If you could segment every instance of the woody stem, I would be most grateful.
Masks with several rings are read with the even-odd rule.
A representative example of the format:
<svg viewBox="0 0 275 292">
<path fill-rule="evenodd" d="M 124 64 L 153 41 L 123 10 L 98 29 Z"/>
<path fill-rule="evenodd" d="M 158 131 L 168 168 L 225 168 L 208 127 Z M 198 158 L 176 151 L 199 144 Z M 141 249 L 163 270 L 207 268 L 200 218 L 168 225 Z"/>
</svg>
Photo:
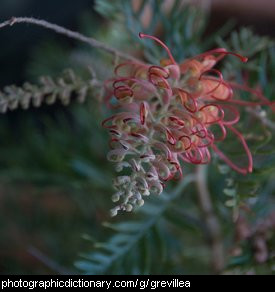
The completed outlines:
<svg viewBox="0 0 275 292">
<path fill-rule="evenodd" d="M 118 50 L 114 48 L 110 47 L 103 43 L 93 38 L 89 37 L 86 36 L 78 32 L 73 31 L 65 28 L 61 26 L 51 23 L 47 21 L 34 18 L 30 17 L 12 17 L 12 18 L 4 22 L 0 23 L 0 29 L 7 26 L 12 26 L 17 23 L 28 23 L 46 28 L 54 31 L 59 34 L 62 34 L 66 36 L 83 42 L 88 44 L 92 47 L 103 50 L 104 51 L 115 56 L 116 57 L 120 57 L 126 60 L 134 62 L 142 63 L 143 62 L 139 60 L 132 56 Z"/>
<path fill-rule="evenodd" d="M 213 208 L 210 194 L 207 185 L 207 165 L 199 165 L 196 170 L 196 174 L 197 194 L 202 214 L 203 219 L 205 222 L 205 224 L 209 238 L 209 243 L 211 250 L 211 257 L 212 265 L 214 272 L 218 274 L 223 270 L 225 263 L 223 245 L 222 240 L 222 236 L 218 219 L 215 214 Z"/>
</svg>

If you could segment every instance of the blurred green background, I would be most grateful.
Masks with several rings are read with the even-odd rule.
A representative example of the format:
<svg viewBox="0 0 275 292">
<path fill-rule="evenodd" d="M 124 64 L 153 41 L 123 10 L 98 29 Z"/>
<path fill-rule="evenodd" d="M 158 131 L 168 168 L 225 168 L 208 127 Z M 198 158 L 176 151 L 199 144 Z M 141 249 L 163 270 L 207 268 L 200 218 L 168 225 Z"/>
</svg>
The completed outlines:
<svg viewBox="0 0 275 292">
<path fill-rule="evenodd" d="M 79 251 L 85 249 L 85 242 L 81 237 L 83 233 L 100 232 L 100 223 L 108 214 L 108 207 L 101 210 L 100 203 L 108 187 L 106 182 L 93 168 L 93 164 L 97 164 L 107 174 L 105 155 L 107 150 L 105 139 L 99 128 L 101 117 L 97 118 L 87 111 L 87 103 L 82 107 L 72 103 L 68 109 L 58 103 L 52 106 L 43 106 L 38 109 L 19 110 L 0 116 L 1 147 L 0 163 L 1 167 L 0 216 L 0 274 L 33 274 L 54 273 L 73 269 L 73 263 Z M 77 47 L 77 43 L 47 30 L 28 25 L 19 26 L 1 31 L 2 44 L 0 52 L 1 69 L 0 74 L 0 86 L 12 84 L 20 85 L 26 80 L 37 81 L 37 76 L 50 73 L 54 76 L 71 66 L 67 62 L 70 52 Z M 70 1 L 0 0 L 0 19 L 4 20 L 13 16 L 35 16 L 76 30 L 80 29 L 86 17 L 99 18 L 93 11 L 93 0 Z M 89 165 L 84 164 L 89 160 Z"/>
<path fill-rule="evenodd" d="M 101 129 L 100 123 L 107 111 L 91 97 L 81 106 L 73 100 L 67 108 L 58 102 L 53 105 L 44 105 L 37 109 L 31 108 L 26 111 L 19 109 L 0 116 L 0 274 L 54 274 L 79 273 L 73 263 L 82 255 L 87 255 L 95 243 L 111 236 L 112 232 L 102 226 L 102 222 L 110 220 L 108 210 L 113 206 L 110 198 L 112 193 L 111 182 L 114 172 L 112 166 L 106 159 L 108 148 L 108 134 Z M 36 82 L 38 76 L 45 75 L 58 76 L 65 68 L 71 68 L 84 77 L 86 73 L 85 65 L 96 67 L 99 77 L 111 76 L 111 58 L 86 46 L 44 29 L 23 24 L 1 29 L 0 65 L 0 87 L 11 84 L 21 85 L 25 80 Z M 194 188 L 191 188 L 185 198 L 171 203 L 171 208 L 165 213 L 170 220 L 157 223 L 164 227 L 159 233 L 159 225 L 153 228 L 137 246 L 144 259 L 145 272 L 125 264 L 124 268 L 115 267 L 105 271 L 113 273 L 198 273 L 203 274 L 211 273 L 208 262 L 210 257 L 207 245 L 207 235 L 202 224 Z M 137 40 L 133 34 L 140 29 L 137 24 L 128 21 L 127 27 L 133 27 L 129 37 L 124 31 L 120 34 L 121 22 L 117 21 L 123 11 L 117 12 L 116 1 L 109 7 L 105 1 L 98 1 L 99 13 L 94 10 L 94 0 L 68 1 L 0 0 L 0 20 L 4 21 L 12 16 L 34 16 L 87 34 L 131 52 L 130 41 Z M 249 18 L 243 24 L 237 16 L 232 23 L 232 15 L 227 15 L 213 9 L 209 15 L 205 16 L 201 34 L 194 27 L 194 34 L 188 29 L 184 30 L 185 24 L 197 22 L 193 7 L 184 17 L 178 16 L 172 21 L 181 23 L 180 34 L 184 35 L 184 50 L 181 49 L 182 39 L 176 34 L 169 38 L 169 31 L 165 31 L 166 42 L 174 45 L 174 54 L 181 59 L 217 45 L 219 38 L 228 37 L 233 29 L 239 29 L 240 24 L 250 25 L 254 31 L 273 34 L 274 29 L 263 29 L 262 21 Z M 211 167 L 210 176 L 210 189 L 215 198 L 215 207 L 221 219 L 225 245 L 229 248 L 234 238 L 230 211 L 225 207 L 223 189 L 225 188 L 227 175 L 222 175 L 216 166 Z M 259 205 L 260 214 L 266 214 L 274 205 L 274 186 L 274 172 L 272 168 L 272 173 L 261 177 L 257 183 L 261 185 Z M 156 235 L 166 237 L 168 259 L 163 256 L 162 265 L 158 266 L 159 253 L 153 253 L 151 263 L 147 261 L 148 242 L 154 246 L 150 238 Z M 269 273 L 274 267 L 273 260 L 263 267 L 254 266 L 254 261 L 247 257 L 238 261 L 246 267 L 260 273 Z M 255 54 L 267 47 L 265 38 L 255 37 L 257 46 L 253 46 Z M 162 54 L 155 46 L 146 44 L 145 56 L 152 61 L 153 53 Z M 114 222 L 123 222 L 132 218 L 142 218 L 142 214 L 130 214 L 116 218 Z M 164 24 L 173 31 L 177 29 L 171 22 Z M 259 168 L 269 159 L 261 158 L 258 162 Z M 229 73 L 234 63 L 228 62 L 225 66 Z M 79 265 L 88 271 L 93 268 L 83 264 Z M 274 166 L 274 153 L 269 163 Z M 178 204 L 182 204 L 185 208 L 179 209 Z M 270 95 L 273 89 L 266 88 Z M 257 58 L 254 67 L 259 66 Z M 152 204 L 161 204 L 153 200 Z M 134 54 L 141 54 L 135 50 Z M 160 241 L 155 244 L 161 246 Z"/>
</svg>

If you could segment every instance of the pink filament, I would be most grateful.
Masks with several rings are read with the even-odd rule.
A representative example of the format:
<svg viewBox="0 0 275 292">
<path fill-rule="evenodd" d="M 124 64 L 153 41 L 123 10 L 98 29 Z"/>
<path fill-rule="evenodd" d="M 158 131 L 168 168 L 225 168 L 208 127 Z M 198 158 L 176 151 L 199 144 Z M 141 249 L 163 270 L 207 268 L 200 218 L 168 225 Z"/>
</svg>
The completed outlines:
<svg viewBox="0 0 275 292">
<path fill-rule="evenodd" d="M 144 102 L 142 102 L 140 106 L 140 121 L 143 126 L 145 122 L 145 111 L 146 111 Z"/>
<path fill-rule="evenodd" d="M 147 38 L 155 40 L 155 41 L 163 47 L 166 51 L 169 57 L 173 64 L 177 64 L 176 63 L 172 55 L 170 50 L 162 41 L 157 38 L 156 37 L 141 33 L 139 33 L 139 37 L 142 38 Z"/>
<path fill-rule="evenodd" d="M 218 84 L 211 90 L 208 92 L 203 94 L 207 95 L 214 92 L 216 90 L 217 90 L 220 85 L 223 81 L 223 77 L 221 72 L 218 70 L 214 69 L 211 69 L 207 70 L 201 73 L 200 77 L 199 78 L 200 81 L 203 74 L 209 72 L 213 72 L 217 74 L 219 78 L 218 80 Z M 204 78 L 204 80 L 208 80 L 208 78 Z"/>
<path fill-rule="evenodd" d="M 238 137 L 244 148 L 248 158 L 248 164 L 247 168 L 242 168 L 238 166 L 234 163 L 220 150 L 219 150 L 215 144 L 212 145 L 213 150 L 233 169 L 238 172 L 244 174 L 251 173 L 253 168 L 253 161 L 251 153 L 244 138 L 241 134 L 241 133 L 231 126 L 228 126 L 229 129 Z"/>
<path fill-rule="evenodd" d="M 232 120 L 223 120 L 223 124 L 226 125 L 232 125 L 237 123 L 238 122 L 240 118 L 240 114 L 238 110 L 235 106 L 227 105 L 228 104 L 223 104 L 222 107 L 226 109 L 230 109 L 228 110 L 235 115 L 233 119 L 232 117 Z"/>
<path fill-rule="evenodd" d="M 218 61 L 224 57 L 223 55 L 232 55 L 237 57 L 243 62 L 247 62 L 248 60 L 248 58 L 241 55 L 233 52 L 229 52 L 224 48 L 218 48 L 216 49 L 210 50 L 208 51 L 191 58 L 191 59 L 195 59 L 203 57 L 217 53 L 222 54 L 222 56 L 218 57 L 216 60 Z"/>
</svg>

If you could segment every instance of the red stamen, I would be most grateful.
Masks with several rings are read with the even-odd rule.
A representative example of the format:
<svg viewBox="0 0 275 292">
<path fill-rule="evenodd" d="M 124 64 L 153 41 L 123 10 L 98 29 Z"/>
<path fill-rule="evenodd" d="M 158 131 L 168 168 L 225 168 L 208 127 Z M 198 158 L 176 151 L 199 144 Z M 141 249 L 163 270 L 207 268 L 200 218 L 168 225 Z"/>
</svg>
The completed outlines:
<svg viewBox="0 0 275 292">
<path fill-rule="evenodd" d="M 116 128 L 116 126 L 114 125 L 106 126 L 106 123 L 113 120 L 115 118 L 115 114 L 114 116 L 112 116 L 102 121 L 101 126 L 102 124 L 102 127 L 109 129 Z"/>
<path fill-rule="evenodd" d="M 244 138 L 242 134 L 234 128 L 232 126 L 228 125 L 228 127 L 240 140 L 247 154 L 248 158 L 248 164 L 247 171 L 251 173 L 253 169 L 253 160 L 252 155 Z"/>
<path fill-rule="evenodd" d="M 152 74 L 159 75 L 159 76 L 164 78 L 167 79 L 169 78 L 169 72 L 166 72 L 168 71 L 164 68 L 159 66 L 150 66 L 150 67 L 148 71 L 148 72 Z"/>
<path fill-rule="evenodd" d="M 140 106 L 140 121 L 143 126 L 145 122 L 146 110 L 144 102 L 142 102 Z"/>
<path fill-rule="evenodd" d="M 194 148 L 189 150 L 187 153 L 185 153 L 186 158 L 190 160 L 189 161 L 193 164 L 201 164 L 201 163 L 203 160 L 203 155 L 201 151 L 202 150 L 195 146 L 194 147 Z"/>
<path fill-rule="evenodd" d="M 230 112 L 234 114 L 234 117 L 230 120 L 224 120 L 221 122 L 225 125 L 231 125 L 235 124 L 239 121 L 240 117 L 240 114 L 236 107 L 230 105 L 224 104 L 223 103 L 222 107 L 229 110 Z"/>
<path fill-rule="evenodd" d="M 267 105 L 271 106 L 275 104 L 274 100 L 273 102 L 269 100 L 258 90 L 253 89 L 245 85 L 240 84 L 232 82 L 227 83 L 234 88 L 242 90 L 250 93 L 256 95 L 259 99 L 263 100 L 258 102 L 253 102 L 237 100 L 230 100 L 234 103 L 241 105 L 255 106 L 262 105 Z"/>
<path fill-rule="evenodd" d="M 168 89 L 166 90 L 171 90 L 171 89 L 169 82 L 165 79 L 167 78 L 161 77 L 163 76 L 158 75 L 155 73 L 150 73 L 149 71 L 148 77 L 149 81 L 155 86 L 159 86 L 157 87 Z"/>
<path fill-rule="evenodd" d="M 170 116 L 169 119 L 171 122 L 175 123 L 179 126 L 184 126 L 185 124 L 183 120 L 181 120 L 178 118 L 174 116 Z"/>
<path fill-rule="evenodd" d="M 188 112 L 195 113 L 197 110 L 197 101 L 192 97 L 190 93 L 180 88 L 177 89 L 182 104 Z M 192 101 L 192 105 L 193 106 L 189 107 L 188 103 L 191 99 Z"/>
<path fill-rule="evenodd" d="M 139 37 L 142 38 L 147 38 L 152 39 L 162 46 L 166 51 L 169 57 L 173 64 L 177 64 L 176 63 L 172 55 L 170 50 L 162 41 L 157 38 L 156 37 L 141 33 L 139 33 Z"/>
<path fill-rule="evenodd" d="M 212 132 L 210 133 L 214 136 L 214 140 L 215 142 L 219 141 L 223 141 L 226 137 L 226 135 L 227 133 L 224 125 L 223 122 L 219 122 L 214 125 L 218 125 L 221 129 L 222 133 L 222 136 L 217 138 L 216 138 Z"/>
<path fill-rule="evenodd" d="M 126 86 L 120 85 L 122 86 L 117 87 L 114 89 L 114 93 L 115 97 L 119 100 L 129 96 L 132 97 L 133 95 L 133 90 L 127 86 Z"/>
<path fill-rule="evenodd" d="M 123 123 L 127 123 L 129 121 L 134 120 L 134 118 L 130 117 L 128 118 L 123 119 Z"/>
<path fill-rule="evenodd" d="M 217 115 L 216 120 L 212 120 L 209 122 L 208 123 L 208 119 L 203 123 L 206 124 L 211 124 L 216 123 L 223 120 L 224 116 L 224 112 L 222 108 L 218 105 L 211 103 L 212 104 L 208 104 L 203 106 L 198 110 L 203 112 L 203 110 L 208 108 L 209 107 L 213 107 L 217 108 L 219 113 L 221 114 L 219 115 Z M 206 117 L 207 117 L 209 114 L 212 119 L 213 117 L 213 115 L 211 115 L 211 111 L 210 113 L 209 111 L 205 113 Z"/>
<path fill-rule="evenodd" d="M 185 150 L 189 150 L 190 149 L 192 145 L 191 138 L 188 136 L 184 135 L 180 137 L 179 138 L 180 141 L 184 138 L 188 140 L 189 144 L 188 147 L 185 147 L 185 145 L 183 141 L 182 142 L 184 145 Z"/>
<path fill-rule="evenodd" d="M 232 55 L 239 58 L 243 63 L 246 63 L 248 60 L 248 58 L 237 53 L 231 52 L 227 52 L 229 51 L 222 53 L 223 54 L 228 55 Z M 223 56 L 218 58 L 217 57 L 217 61 L 218 61 L 223 58 Z"/>
<path fill-rule="evenodd" d="M 205 160 L 203 159 L 201 163 L 202 164 L 208 164 L 211 160 L 211 156 L 209 151 L 208 148 L 206 148 L 206 147 L 202 149 L 205 153 L 207 155 L 202 157 L 206 159 Z"/>
<path fill-rule="evenodd" d="M 200 148 L 206 148 L 211 145 L 213 144 L 214 140 L 214 135 L 210 132 L 209 131 L 206 137 L 201 139 L 199 144 L 197 146 Z M 202 143 L 204 140 L 208 141 L 204 144 Z"/>
<path fill-rule="evenodd" d="M 225 86 L 229 90 L 229 94 L 227 98 L 220 99 L 220 98 L 213 95 L 211 95 L 211 98 L 215 99 L 219 101 L 227 101 L 231 99 L 233 95 L 233 91 L 232 88 L 231 88 L 229 83 L 224 81 L 225 80 L 221 80 L 220 83 L 221 85 Z M 209 80 L 218 81 L 217 79 L 211 76 L 206 77 L 208 78 L 204 78 L 204 80 Z"/>
<path fill-rule="evenodd" d="M 248 147 L 244 138 L 240 132 L 239 132 L 234 128 L 230 126 L 227 127 L 238 137 L 244 148 L 248 158 L 248 164 L 247 168 L 242 168 L 238 166 L 234 163 L 220 150 L 219 150 L 215 144 L 212 145 L 213 150 L 228 164 L 231 168 L 238 172 L 243 174 L 247 174 L 247 172 L 252 172 L 253 166 L 253 161 L 251 153 Z"/>
<path fill-rule="evenodd" d="M 195 59 L 203 57 L 217 53 L 224 55 L 232 55 L 237 57 L 243 62 L 247 62 L 248 60 L 248 58 L 241 55 L 233 52 L 229 52 L 224 48 L 218 48 L 216 49 L 210 50 L 208 51 L 191 58 L 189 59 Z M 218 61 L 224 57 L 225 56 L 221 56 L 216 59 Z"/>
<path fill-rule="evenodd" d="M 109 132 L 114 135 L 119 136 L 120 136 L 120 133 L 117 131 L 113 129 L 112 128 Z"/>
<path fill-rule="evenodd" d="M 172 144 L 170 145 L 175 145 L 176 141 L 175 137 L 173 135 L 169 129 L 166 129 L 166 136 L 168 143 Z"/>
<path fill-rule="evenodd" d="M 199 76 L 199 80 L 201 80 L 201 78 L 203 75 L 204 74 L 208 72 L 213 72 L 217 74 L 218 76 L 219 77 L 217 86 L 216 86 L 208 92 L 203 94 L 207 95 L 214 92 L 214 91 L 218 89 L 218 88 L 221 84 L 223 81 L 223 77 L 222 73 L 218 70 L 214 69 L 210 69 L 208 70 L 207 70 L 201 73 L 200 78 Z M 204 78 L 204 80 L 209 80 L 206 78 Z"/>
</svg>

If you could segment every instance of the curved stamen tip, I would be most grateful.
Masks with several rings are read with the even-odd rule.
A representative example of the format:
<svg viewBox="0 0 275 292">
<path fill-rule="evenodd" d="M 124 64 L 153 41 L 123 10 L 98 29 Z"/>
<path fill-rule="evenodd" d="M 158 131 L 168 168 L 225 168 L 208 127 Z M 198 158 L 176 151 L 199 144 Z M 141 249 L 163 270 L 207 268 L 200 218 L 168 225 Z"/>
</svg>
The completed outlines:
<svg viewBox="0 0 275 292">
<path fill-rule="evenodd" d="M 246 63 L 248 60 L 248 58 L 243 56 L 240 57 L 242 57 L 241 60 L 242 62 Z"/>
<path fill-rule="evenodd" d="M 160 40 L 156 37 L 142 33 L 140 31 L 139 36 L 141 38 L 147 38 L 151 39 L 155 41 L 165 49 L 170 59 L 173 64 L 176 64 L 176 62 L 171 53 L 170 49 Z"/>
<path fill-rule="evenodd" d="M 227 52 L 223 52 L 225 53 L 223 54 L 232 55 L 239 58 L 243 63 L 246 63 L 248 60 L 248 58 L 237 53 L 231 52 L 225 51 Z"/>
<path fill-rule="evenodd" d="M 144 38 L 145 36 L 146 35 L 140 32 L 139 35 L 140 38 Z"/>
</svg>

